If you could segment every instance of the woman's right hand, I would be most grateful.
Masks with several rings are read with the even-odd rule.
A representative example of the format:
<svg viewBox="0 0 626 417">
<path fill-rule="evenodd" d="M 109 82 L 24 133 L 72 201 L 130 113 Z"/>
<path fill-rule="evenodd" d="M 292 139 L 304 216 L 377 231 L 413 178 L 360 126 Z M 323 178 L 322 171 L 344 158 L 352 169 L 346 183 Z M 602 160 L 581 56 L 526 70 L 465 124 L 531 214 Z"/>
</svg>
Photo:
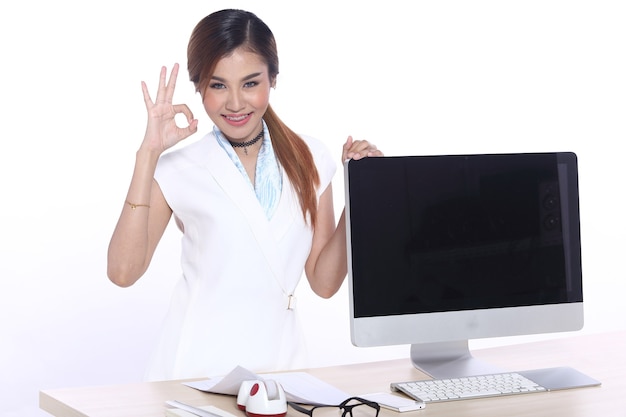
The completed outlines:
<svg viewBox="0 0 626 417">
<path fill-rule="evenodd" d="M 188 106 L 184 104 L 174 105 L 172 103 L 179 67 L 176 63 L 173 68 L 168 82 L 166 84 L 167 67 L 161 67 L 159 83 L 156 99 L 153 103 L 148 90 L 146 83 L 142 81 L 142 88 L 144 100 L 148 115 L 148 119 L 145 137 L 141 146 L 159 154 L 188 137 L 197 131 L 198 120 L 194 118 L 192 113 Z M 186 117 L 188 124 L 186 127 L 180 127 L 176 124 L 175 115 L 182 114 Z"/>
</svg>

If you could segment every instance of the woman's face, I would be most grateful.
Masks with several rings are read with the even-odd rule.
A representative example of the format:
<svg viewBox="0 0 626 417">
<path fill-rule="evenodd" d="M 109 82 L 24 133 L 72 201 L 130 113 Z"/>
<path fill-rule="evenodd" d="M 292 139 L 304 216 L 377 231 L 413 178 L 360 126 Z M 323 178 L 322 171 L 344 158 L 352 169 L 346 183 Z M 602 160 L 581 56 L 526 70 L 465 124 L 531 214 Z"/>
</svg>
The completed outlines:
<svg viewBox="0 0 626 417">
<path fill-rule="evenodd" d="M 268 67 L 258 54 L 253 53 L 239 47 L 232 54 L 221 59 L 218 63 L 203 95 L 203 104 L 208 115 L 229 141 L 248 141 L 258 134 L 262 127 L 262 118 L 269 104 L 269 95 L 274 80 L 269 80 Z"/>
</svg>

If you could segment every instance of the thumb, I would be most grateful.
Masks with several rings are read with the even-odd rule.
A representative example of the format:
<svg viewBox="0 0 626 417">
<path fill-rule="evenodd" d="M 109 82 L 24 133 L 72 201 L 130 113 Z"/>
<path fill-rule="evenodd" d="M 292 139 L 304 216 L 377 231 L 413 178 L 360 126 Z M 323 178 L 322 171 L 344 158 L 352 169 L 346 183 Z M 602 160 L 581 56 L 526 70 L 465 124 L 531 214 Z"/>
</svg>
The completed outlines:
<svg viewBox="0 0 626 417">
<path fill-rule="evenodd" d="M 346 141 L 343 146 L 342 155 L 342 163 L 348 159 L 349 159 L 348 154 L 349 151 L 352 146 L 353 142 L 353 140 L 352 136 L 348 136 L 347 140 Z"/>
<path fill-rule="evenodd" d="M 185 138 L 192 135 L 193 134 L 197 131 L 198 125 L 198 119 L 191 119 L 187 127 L 181 128 L 180 129 L 180 130 Z"/>
</svg>

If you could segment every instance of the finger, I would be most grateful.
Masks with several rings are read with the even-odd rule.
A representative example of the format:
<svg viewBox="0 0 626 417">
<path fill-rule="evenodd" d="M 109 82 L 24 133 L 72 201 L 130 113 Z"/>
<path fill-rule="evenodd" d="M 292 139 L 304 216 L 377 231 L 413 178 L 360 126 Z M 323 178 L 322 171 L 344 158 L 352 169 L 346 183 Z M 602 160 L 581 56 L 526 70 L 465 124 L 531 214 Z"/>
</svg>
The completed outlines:
<svg viewBox="0 0 626 417">
<path fill-rule="evenodd" d="M 198 121 L 197 119 L 194 119 L 192 112 L 187 105 L 183 104 L 173 106 L 174 110 L 176 114 L 182 114 L 185 116 L 188 123 L 188 126 L 181 128 L 177 126 L 181 135 L 183 139 L 191 135 L 197 131 Z"/>
<path fill-rule="evenodd" d="M 180 141 L 185 139 L 195 133 L 196 133 L 198 126 L 198 120 L 196 119 L 192 119 L 188 126 L 184 127 L 178 127 L 177 125 L 177 141 Z"/>
<path fill-rule="evenodd" d="M 371 156 L 382 156 L 382 152 L 378 151 L 377 147 L 373 144 L 372 144 L 367 141 L 364 140 L 360 141 L 354 141 L 351 147 L 348 151 L 348 157 L 356 160 Z"/>
<path fill-rule="evenodd" d="M 158 102 L 165 100 L 166 92 L 165 93 L 166 87 L 166 80 L 167 70 L 165 66 L 162 66 L 160 71 L 159 82 L 156 99 L 157 103 Z"/>
<path fill-rule="evenodd" d="M 367 156 L 370 157 L 379 156 L 383 156 L 382 152 L 374 145 L 371 145 L 367 150 Z"/>
<path fill-rule="evenodd" d="M 148 108 L 153 105 L 152 99 L 151 98 L 146 84 L 143 80 L 141 83 L 143 96 L 144 102 L 147 108 Z"/>
<path fill-rule="evenodd" d="M 359 159 L 367 157 L 375 157 L 384 156 L 382 152 L 376 149 L 368 149 L 361 152 L 359 152 L 359 157 L 354 159 Z"/>
<path fill-rule="evenodd" d="M 179 104 L 181 105 L 174 105 L 173 108 L 176 114 L 182 114 L 186 117 L 188 124 L 191 124 L 194 119 L 193 114 L 189 107 L 188 106 L 184 104 Z"/>
<path fill-rule="evenodd" d="M 355 159 L 359 159 L 361 155 L 360 154 L 367 149 L 368 145 L 367 142 L 359 140 L 352 140 L 350 145 L 348 149 L 346 150 L 348 159 L 349 158 Z"/>
<path fill-rule="evenodd" d="M 166 101 L 171 103 L 173 98 L 175 88 L 179 69 L 179 64 L 175 63 L 172 69 L 168 83 L 166 87 Z"/>
<path fill-rule="evenodd" d="M 198 120 L 197 119 L 193 119 L 187 127 L 181 129 L 184 134 L 185 138 L 191 135 L 197 131 L 198 124 Z"/>
<path fill-rule="evenodd" d="M 348 159 L 350 159 L 349 152 L 349 151 L 353 144 L 353 140 L 352 136 L 348 136 L 347 140 L 344 144 L 342 148 L 342 162 Z"/>
</svg>

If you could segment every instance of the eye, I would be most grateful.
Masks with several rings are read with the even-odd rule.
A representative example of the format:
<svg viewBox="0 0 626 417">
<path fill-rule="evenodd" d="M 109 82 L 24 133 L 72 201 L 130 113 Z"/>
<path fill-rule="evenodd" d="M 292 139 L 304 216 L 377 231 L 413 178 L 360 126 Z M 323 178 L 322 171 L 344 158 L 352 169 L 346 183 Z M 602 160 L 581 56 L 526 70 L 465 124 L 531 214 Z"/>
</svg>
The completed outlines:
<svg viewBox="0 0 626 417">
<path fill-rule="evenodd" d="M 225 85 L 221 83 L 217 82 L 214 82 L 209 85 L 210 88 L 215 89 L 224 89 L 225 87 Z"/>
<path fill-rule="evenodd" d="M 251 88 L 257 86 L 259 83 L 256 81 L 249 81 L 244 84 L 244 88 Z"/>
</svg>

